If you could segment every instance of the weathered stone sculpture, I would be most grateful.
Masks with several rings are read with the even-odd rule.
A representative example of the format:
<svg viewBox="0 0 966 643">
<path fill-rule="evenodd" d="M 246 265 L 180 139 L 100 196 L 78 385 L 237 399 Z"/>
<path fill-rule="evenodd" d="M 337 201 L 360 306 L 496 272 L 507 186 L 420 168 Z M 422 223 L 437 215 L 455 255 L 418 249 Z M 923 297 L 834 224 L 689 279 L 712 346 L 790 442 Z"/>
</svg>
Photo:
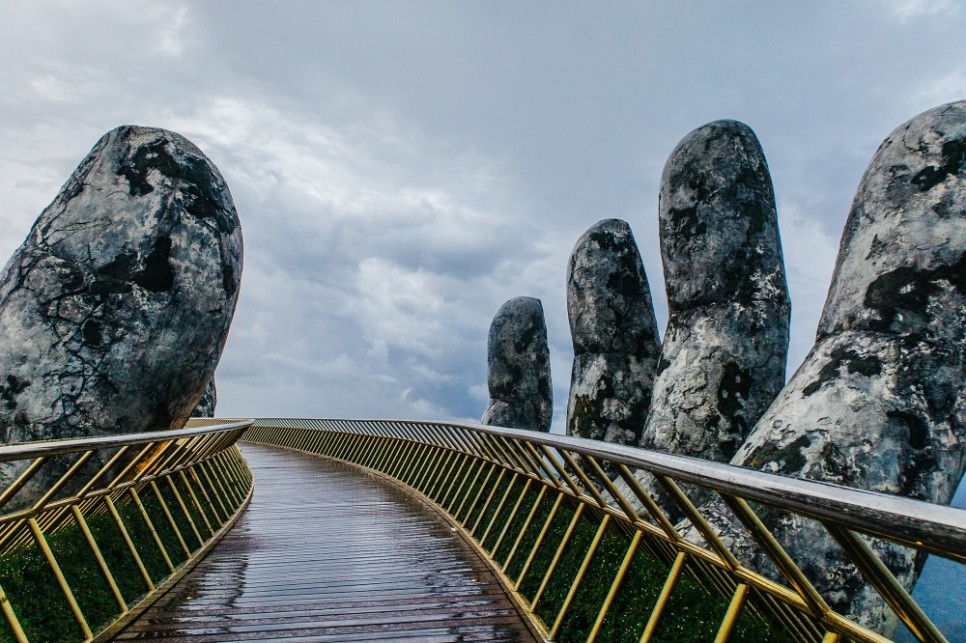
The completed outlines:
<svg viewBox="0 0 966 643">
<path fill-rule="evenodd" d="M 125 125 L 104 135 L 36 222 L 23 245 L 14 253 L 0 280 L 0 439 L 8 442 L 139 432 L 183 425 L 201 397 L 219 359 L 237 301 L 242 265 L 242 236 L 232 199 L 219 171 L 193 144 L 174 132 Z M 10 466 L 0 470 L 0 482 L 9 482 Z"/>
<path fill-rule="evenodd" d="M 210 418 L 215 416 L 215 412 L 217 401 L 217 392 L 214 378 L 208 382 L 202 397 L 191 414 L 192 417 L 206 417 Z"/>
<path fill-rule="evenodd" d="M 738 465 L 948 505 L 966 467 L 966 398 L 961 394 L 966 368 L 966 100 L 929 110 L 896 129 L 881 145 L 861 180 L 843 235 L 833 280 L 812 351 L 731 462 Z M 834 608 L 887 635 L 894 628 L 894 617 L 859 579 L 821 527 L 793 517 L 765 520 Z M 922 561 L 906 550 L 878 543 L 874 546 L 905 587 L 912 588 Z M 732 532 L 726 511 L 718 502 L 706 508 L 726 535 Z M 755 550 L 739 540 L 737 549 L 746 561 L 757 562 Z"/>
<path fill-rule="evenodd" d="M 518 297 L 508 301 L 499 309 L 491 324 L 488 339 L 488 383 L 490 402 L 481 420 L 481 424 L 548 432 L 552 418 L 552 393 L 547 333 L 542 304 L 538 298 Z"/>
<path fill-rule="evenodd" d="M 784 384 L 790 312 L 772 184 L 763 152 L 752 130 L 737 121 L 716 121 L 691 132 L 678 144 L 666 163 L 660 190 L 660 235 L 670 318 L 661 353 L 650 411 L 640 444 L 645 448 L 719 461 L 728 461 Z"/>
<path fill-rule="evenodd" d="M 574 358 L 567 415 L 567 431 L 569 435 L 635 446 L 640 439 L 650 402 L 654 376 L 660 348 L 652 301 L 642 261 L 631 230 L 626 222 L 614 218 L 597 222 L 581 236 L 571 254 L 567 273 L 567 303 L 574 350 Z"/>
</svg>

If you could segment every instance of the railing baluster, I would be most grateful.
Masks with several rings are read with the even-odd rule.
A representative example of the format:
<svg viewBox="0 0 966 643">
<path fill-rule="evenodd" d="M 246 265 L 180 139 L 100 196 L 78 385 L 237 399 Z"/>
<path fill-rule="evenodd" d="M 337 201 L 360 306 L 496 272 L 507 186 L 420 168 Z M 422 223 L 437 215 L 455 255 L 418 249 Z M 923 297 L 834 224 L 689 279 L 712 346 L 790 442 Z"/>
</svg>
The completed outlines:
<svg viewBox="0 0 966 643">
<path fill-rule="evenodd" d="M 223 521 L 228 519 L 232 513 L 225 505 L 221 495 L 223 495 L 230 500 L 230 496 L 222 484 L 216 473 L 214 477 L 210 475 L 207 469 L 205 460 L 197 464 L 193 470 L 193 474 L 197 479 L 197 475 L 194 471 L 199 469 L 207 482 L 207 488 L 211 489 L 214 497 L 224 517 Z M 199 484 L 202 484 L 199 478 Z M 202 486 L 203 490 L 206 487 Z M 222 492 L 219 495 L 218 491 Z"/>
<path fill-rule="evenodd" d="M 715 643 L 726 643 L 734 629 L 739 615 L 745 603 L 745 597 L 748 589 L 748 585 L 744 583 L 739 583 L 736 589 L 720 628 L 715 639 Z"/>
<path fill-rule="evenodd" d="M 395 445 L 392 439 L 384 437 L 378 437 L 379 444 L 373 456 L 373 461 L 369 466 L 372 470 L 383 472 L 385 469 L 385 464 L 391 456 L 392 451 Z"/>
<path fill-rule="evenodd" d="M 682 571 L 686 556 L 684 552 L 679 552 L 673 564 L 660 594 L 652 610 L 651 614 L 640 639 L 641 643 L 647 642 L 653 635 L 656 629 L 659 619 L 676 584 Z"/>
<path fill-rule="evenodd" d="M 828 613 L 830 609 L 825 601 L 812 585 L 770 532 L 744 501 L 723 494 L 723 499 L 730 509 L 749 530 L 752 536 L 769 556 L 778 569 L 810 607 L 813 615 L 818 616 Z"/>
<path fill-rule="evenodd" d="M 412 442 L 401 440 L 397 440 L 397 447 L 402 457 L 394 458 L 388 463 L 388 467 L 385 473 L 389 476 L 398 480 L 401 479 L 401 473 L 408 469 L 411 459 L 416 449 L 416 445 Z"/>
<path fill-rule="evenodd" d="M 243 503 L 252 485 L 252 477 L 237 446 L 232 446 L 206 462 L 211 464 L 212 474 L 224 490 L 227 499 L 237 507 Z"/>
<path fill-rule="evenodd" d="M 629 568 L 637 549 L 643 535 L 642 531 L 638 530 L 631 541 L 614 578 L 596 619 L 587 638 L 586 643 L 593 643 L 602 626 L 607 613 L 616 596 L 622 582 Z"/>
<path fill-rule="evenodd" d="M 480 460 L 470 483 L 468 487 L 465 487 L 466 481 L 469 480 L 469 474 L 465 477 L 457 492 L 456 498 L 461 498 L 460 503 L 455 512 L 451 514 L 454 519 L 458 520 L 464 506 L 469 497 L 470 493 L 483 470 L 487 465 L 486 460 Z M 476 464 L 475 460 L 472 464 Z"/>
<path fill-rule="evenodd" d="M 517 480 L 520 474 L 516 472 L 514 472 L 501 498 L 490 519 L 482 536 L 480 537 L 479 542 L 481 546 L 485 544 L 486 539 L 499 516 L 513 487 Z"/>
<path fill-rule="evenodd" d="M 77 505 L 72 505 L 71 510 L 77 524 L 81 530 L 87 543 L 96 559 L 98 566 L 105 578 L 122 612 L 128 610 L 126 602 L 103 556 L 101 551 L 94 538 L 84 517 Z"/>
<path fill-rule="evenodd" d="M 439 488 L 442 483 L 451 472 L 457 458 L 457 454 L 450 449 L 446 448 L 443 463 L 436 468 L 436 472 L 431 479 L 427 488 L 426 495 L 435 501 L 438 495 Z"/>
<path fill-rule="evenodd" d="M 485 478 L 476 491 L 473 501 L 469 506 L 465 515 L 460 521 L 463 527 L 466 527 L 466 524 L 473 513 L 475 508 L 476 507 L 494 472 L 498 469 L 503 469 L 498 465 L 490 463 Z M 458 515 L 456 519 L 460 519 Z M 469 491 L 472 492 L 472 487 Z"/>
<path fill-rule="evenodd" d="M 475 535 L 478 527 L 495 495 L 498 490 L 507 470 L 503 467 L 499 467 L 499 474 L 488 494 L 486 500 L 481 507 L 480 512 L 469 531 L 470 533 Z M 479 542 L 483 542 L 481 538 Z"/>
<path fill-rule="evenodd" d="M 574 579 L 562 605 L 559 610 L 556 618 L 549 634 L 551 639 L 556 637 L 568 609 L 586 573 L 592 559 L 603 537 L 611 518 L 611 515 L 605 515 Z"/>
<path fill-rule="evenodd" d="M 173 476 L 168 476 L 166 480 L 175 497 L 177 502 L 190 526 L 200 546 L 204 545 L 205 540 L 202 536 L 189 511 L 187 506 L 178 490 L 173 478 Z"/>
<path fill-rule="evenodd" d="M 594 484 L 575 460 L 567 451 L 560 451 L 561 456 L 576 474 L 583 485 L 584 485 L 600 508 L 606 508 L 608 504 Z"/>
<path fill-rule="evenodd" d="M 827 523 L 826 528 L 852 560 L 868 582 L 872 584 L 883 598 L 917 637 L 922 640 L 934 642 L 944 642 L 947 640 L 927 616 L 888 570 L 866 541 L 862 537 L 848 529 L 844 529 Z"/>
<path fill-rule="evenodd" d="M 188 493 L 193 505 L 201 516 L 208 530 L 209 534 L 214 534 L 215 531 L 203 507 L 195 493 L 185 472 L 181 469 L 178 473 Z"/>
<path fill-rule="evenodd" d="M 336 434 L 339 438 L 332 446 L 332 452 L 335 458 L 344 459 L 349 452 L 351 437 L 349 434 L 343 432 Z"/>
<path fill-rule="evenodd" d="M 189 469 L 187 473 L 197 486 L 203 498 L 211 510 L 214 524 L 221 524 L 223 520 L 227 520 L 227 512 L 220 514 L 218 507 L 209 494 L 205 485 L 197 473 L 196 469 L 201 467 L 201 462 L 197 465 Z M 212 494 L 218 500 L 218 496 L 214 493 L 214 489 L 212 486 Z M 222 505 L 222 510 L 225 508 Z"/>
<path fill-rule="evenodd" d="M 135 489 L 132 486 L 128 491 L 135 503 L 150 533 L 170 572 L 174 574 L 175 567 L 171 560 L 151 519 L 141 501 Z"/>
<path fill-rule="evenodd" d="M 517 592 L 523 579 L 525 578 L 530 566 L 546 535 L 564 496 L 563 492 L 558 492 L 557 497 L 531 550 L 518 577 L 515 582 L 513 589 Z M 530 606 L 531 612 L 533 609 L 533 603 L 531 602 Z"/>
<path fill-rule="evenodd" d="M 8 596 L 0 586 L 0 607 L 8 623 L 15 638 L 18 643 L 28 643 L 28 639 L 11 605 Z"/>
<path fill-rule="evenodd" d="M 421 468 L 413 483 L 410 486 L 418 491 L 425 493 L 424 486 L 429 478 L 435 473 L 439 462 L 445 455 L 445 450 L 440 447 L 431 447 L 428 456 L 423 462 Z"/>
<path fill-rule="evenodd" d="M 35 475 L 48 459 L 45 455 L 33 460 L 17 478 L 0 493 L 0 508 L 6 505 L 21 488 Z"/>
<path fill-rule="evenodd" d="M 191 550 L 188 546 L 179 528 L 164 499 L 156 482 L 152 480 L 150 486 L 165 515 L 167 520 L 173 531 L 186 557 L 191 557 Z"/>
<path fill-rule="evenodd" d="M 515 518 L 533 482 L 532 478 L 526 478 L 524 486 L 517 499 L 501 530 L 499 535 L 491 550 L 491 554 L 495 557 L 496 553 Z"/>
<path fill-rule="evenodd" d="M 502 564 L 501 571 L 506 572 L 517 551 L 520 544 L 533 519 L 537 512 L 540 504 L 548 488 L 547 486 L 542 485 L 533 505 L 524 522 L 507 556 L 507 558 Z M 520 576 L 522 579 L 523 572 Z"/>
<path fill-rule="evenodd" d="M 544 592 L 555 569 L 567 546 L 584 510 L 587 505 L 581 503 L 573 515 L 566 531 L 558 546 L 554 556 L 551 560 L 549 567 L 545 572 L 541 583 L 531 603 L 531 610 L 535 610 L 538 603 Z"/>
<path fill-rule="evenodd" d="M 461 472 L 452 476 L 447 486 L 439 503 L 441 507 L 452 515 L 450 493 L 455 489 L 458 493 L 452 497 L 453 502 L 458 495 L 459 486 L 457 480 L 463 478 L 460 473 L 468 475 L 468 471 L 472 464 L 472 457 L 466 454 L 460 454 L 453 471 Z"/>
<path fill-rule="evenodd" d="M 425 456 L 425 454 L 431 447 L 422 443 L 416 442 L 409 442 L 409 456 L 404 467 L 395 478 L 403 483 L 407 483 L 412 476 L 414 471 L 418 470 L 421 461 Z"/>
<path fill-rule="evenodd" d="M 367 435 L 364 442 L 364 446 L 361 454 L 357 462 L 359 464 L 363 466 L 367 466 L 371 460 L 373 453 L 376 449 L 378 438 L 371 435 Z"/>
<path fill-rule="evenodd" d="M 28 524 L 38 545 L 51 568 L 73 614 L 86 638 L 92 638 L 93 634 L 60 567 L 55 558 L 35 518 L 29 518 Z"/>
</svg>

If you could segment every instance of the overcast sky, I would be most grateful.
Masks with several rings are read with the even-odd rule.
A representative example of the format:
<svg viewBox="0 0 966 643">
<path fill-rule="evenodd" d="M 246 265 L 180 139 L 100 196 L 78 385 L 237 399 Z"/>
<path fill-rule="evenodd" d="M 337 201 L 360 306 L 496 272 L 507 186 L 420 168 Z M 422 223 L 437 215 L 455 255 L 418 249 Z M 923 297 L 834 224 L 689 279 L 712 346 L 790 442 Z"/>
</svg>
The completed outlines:
<svg viewBox="0 0 966 643">
<path fill-rule="evenodd" d="M 793 307 L 789 375 L 812 345 L 843 225 L 861 174 L 879 144 L 896 126 L 930 107 L 966 97 L 966 13 L 961 2 L 914 0 L 799 2 L 272 2 L 143 0 L 62 2 L 0 0 L 0 255 L 7 258 L 101 134 L 122 123 L 177 130 L 198 145 L 221 170 L 234 196 L 244 232 L 245 264 L 237 313 L 217 376 L 220 416 L 287 416 L 479 419 L 486 405 L 486 334 L 494 312 L 511 296 L 536 296 L 544 302 L 552 354 L 556 429 L 563 425 L 572 353 L 565 304 L 566 259 L 580 234 L 599 219 L 617 217 L 630 223 L 643 255 L 661 327 L 667 318 L 657 233 L 658 187 L 663 164 L 676 143 L 693 128 L 722 117 L 742 120 L 757 132 L 772 171 Z"/>
</svg>

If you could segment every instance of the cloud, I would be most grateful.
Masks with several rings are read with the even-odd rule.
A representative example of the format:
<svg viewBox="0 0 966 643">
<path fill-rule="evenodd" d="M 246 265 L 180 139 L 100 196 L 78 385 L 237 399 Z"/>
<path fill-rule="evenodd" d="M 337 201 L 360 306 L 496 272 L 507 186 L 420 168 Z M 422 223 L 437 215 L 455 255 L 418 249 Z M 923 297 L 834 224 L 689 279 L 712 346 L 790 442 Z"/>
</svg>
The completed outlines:
<svg viewBox="0 0 966 643">
<path fill-rule="evenodd" d="M 922 16 L 933 16 L 939 14 L 953 14 L 961 9 L 955 0 L 887 0 L 886 4 L 890 7 L 892 16 L 904 23 Z"/>
<path fill-rule="evenodd" d="M 966 98 L 966 63 L 958 68 L 937 77 L 933 76 L 927 78 L 915 94 L 911 102 L 917 105 L 925 105 L 934 106 Z"/>
<path fill-rule="evenodd" d="M 404 416 L 478 417 L 483 407 L 467 392 L 485 376 L 485 341 L 489 318 L 502 302 L 504 287 L 532 268 L 531 261 L 544 253 L 537 228 L 527 223 L 524 201 L 511 211 L 503 210 L 506 189 L 495 161 L 460 152 L 442 159 L 420 155 L 429 146 L 417 131 L 407 131 L 383 116 L 342 131 L 306 118 L 295 118 L 267 102 L 219 95 L 194 111 L 167 118 L 170 124 L 200 145 L 222 167 L 242 218 L 246 247 L 245 271 L 238 312 L 219 374 L 220 403 L 254 414 L 265 396 L 251 394 L 252 363 L 262 366 L 265 378 L 289 382 L 296 373 L 303 387 L 314 383 L 316 405 L 335 409 L 358 406 L 344 399 L 352 381 L 366 381 L 367 408 L 390 408 Z M 232 393 L 234 381 L 245 381 L 240 398 Z M 381 391 L 382 403 L 374 404 L 367 393 Z M 386 157 L 407 159 L 398 166 L 386 164 Z M 427 173 L 412 173 L 412 165 L 429 168 Z M 338 373 L 338 383 L 325 374 Z M 350 363 L 355 372 L 342 371 Z"/>
<path fill-rule="evenodd" d="M 791 375 L 802 362 L 814 343 L 818 322 L 830 284 L 838 249 L 839 235 L 829 233 L 818 220 L 807 218 L 796 203 L 779 201 L 778 207 L 786 270 L 786 277 L 792 299 L 792 317 L 787 376 Z"/>
<path fill-rule="evenodd" d="M 183 5 L 176 8 L 173 14 L 160 21 L 161 25 L 159 48 L 162 53 L 178 56 L 184 51 L 184 29 L 188 12 L 188 7 Z"/>
<path fill-rule="evenodd" d="M 793 308 L 791 369 L 811 346 L 852 194 L 874 149 L 893 127 L 932 105 L 963 97 L 966 86 L 964 15 L 955 3 L 891 2 L 888 11 L 870 11 L 871 5 L 742 3 L 741 10 L 717 5 L 614 3 L 590 9 L 579 3 L 469 4 L 288 3 L 281 9 L 248 2 L 106 2 L 11 2 L 0 8 L 0 84 L 0 197 L 0 253 L 10 254 L 86 152 L 105 131 L 124 122 L 176 129 L 200 146 L 222 171 L 238 205 L 246 242 L 240 303 L 218 374 L 221 411 L 233 415 L 309 415 L 479 418 L 486 403 L 486 336 L 492 316 L 508 298 L 528 294 L 544 301 L 553 370 L 556 431 L 562 428 L 572 356 L 564 286 L 567 256 L 580 234 L 601 218 L 627 219 L 641 248 L 661 327 L 667 320 L 657 229 L 657 193 L 664 160 L 685 133 L 715 118 L 741 118 L 758 132 L 774 178 Z"/>
</svg>

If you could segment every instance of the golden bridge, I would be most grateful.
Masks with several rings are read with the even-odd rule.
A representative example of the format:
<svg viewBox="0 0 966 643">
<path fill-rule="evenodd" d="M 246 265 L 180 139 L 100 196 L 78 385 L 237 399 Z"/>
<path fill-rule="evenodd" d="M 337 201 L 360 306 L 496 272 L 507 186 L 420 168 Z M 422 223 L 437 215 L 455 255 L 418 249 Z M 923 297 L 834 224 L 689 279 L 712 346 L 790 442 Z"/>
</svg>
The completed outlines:
<svg viewBox="0 0 966 643">
<path fill-rule="evenodd" d="M 891 641 L 835 610 L 766 527 L 763 515 L 797 514 L 827 530 L 912 640 L 948 640 L 875 553 L 873 544 L 880 540 L 966 564 L 966 511 L 906 499 L 576 438 L 468 424 L 388 420 L 264 419 L 239 421 L 199 419 L 176 431 L 0 446 L 0 462 L 16 473 L 0 493 L 0 603 L 7 628 L 0 635 L 10 641 L 187 640 L 412 641 Z M 760 571 L 744 565 L 691 499 L 697 493 L 719 495 L 773 567 Z M 641 475 L 654 476 L 691 529 L 687 538 L 637 481 Z"/>
</svg>

